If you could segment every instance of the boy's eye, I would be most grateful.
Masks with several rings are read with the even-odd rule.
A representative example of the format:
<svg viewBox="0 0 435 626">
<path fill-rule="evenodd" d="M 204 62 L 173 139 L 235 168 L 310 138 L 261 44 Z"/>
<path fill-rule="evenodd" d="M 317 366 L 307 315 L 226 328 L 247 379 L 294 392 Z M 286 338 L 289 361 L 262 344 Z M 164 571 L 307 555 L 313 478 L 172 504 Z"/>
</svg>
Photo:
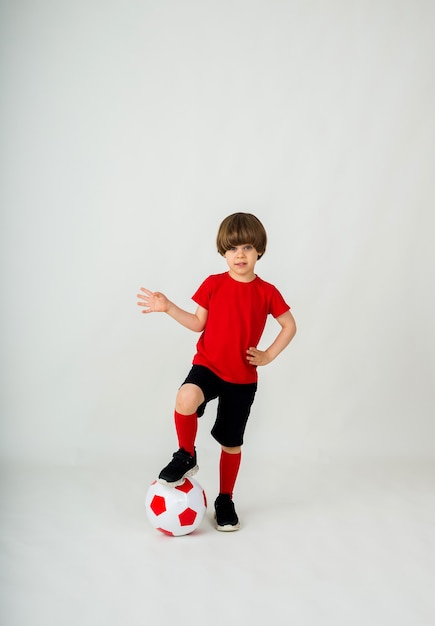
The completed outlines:
<svg viewBox="0 0 435 626">
<path fill-rule="evenodd" d="M 242 246 L 245 251 L 249 251 L 253 249 L 253 247 L 250 243 L 249 245 L 246 245 Z M 237 251 L 238 246 L 233 246 L 229 248 L 229 251 L 233 252 Z"/>
</svg>

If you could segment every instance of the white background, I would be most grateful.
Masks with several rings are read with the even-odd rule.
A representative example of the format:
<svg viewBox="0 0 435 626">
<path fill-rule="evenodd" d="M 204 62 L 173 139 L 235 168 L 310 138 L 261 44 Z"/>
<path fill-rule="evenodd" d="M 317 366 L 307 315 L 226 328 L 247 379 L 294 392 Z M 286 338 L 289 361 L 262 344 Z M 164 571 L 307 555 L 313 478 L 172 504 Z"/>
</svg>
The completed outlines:
<svg viewBox="0 0 435 626">
<path fill-rule="evenodd" d="M 207 274 L 225 271 L 226 263 L 216 252 L 215 239 L 220 220 L 233 211 L 251 211 L 262 220 L 269 234 L 269 248 L 257 267 L 258 275 L 277 286 L 291 306 L 299 328 L 293 343 L 274 363 L 260 371 L 260 387 L 247 433 L 239 490 L 249 520 L 250 507 L 269 501 L 260 484 L 299 473 L 292 484 L 297 493 L 310 493 L 299 480 L 316 481 L 330 473 L 339 481 L 351 470 L 332 467 L 390 467 L 385 484 L 396 486 L 399 517 L 420 510 L 399 496 L 410 475 L 423 490 L 418 524 L 434 521 L 433 499 L 435 438 L 434 401 L 434 184 L 435 120 L 434 49 L 435 6 L 429 0 L 181 1 L 29 1 L 1 3 L 1 310 L 2 352 L 0 452 L 3 460 L 6 623 L 12 625 L 32 623 L 54 624 L 81 576 L 69 579 L 50 613 L 45 607 L 54 580 L 59 546 L 47 545 L 42 509 L 55 507 L 60 545 L 73 535 L 92 542 L 83 508 L 75 505 L 92 482 L 86 472 L 96 471 L 95 496 L 104 510 L 105 496 L 122 493 L 120 507 L 142 500 L 147 485 L 176 446 L 171 417 L 176 390 L 189 368 L 197 337 L 165 316 L 142 316 L 134 297 L 141 285 L 164 292 L 181 306 L 194 309 L 190 297 Z M 201 422 L 198 443 L 210 503 L 217 483 L 217 449 L 209 434 L 214 414 L 211 406 Z M 412 624 L 433 624 L 435 617 L 415 617 L 416 597 L 394 615 L 388 611 L 378 620 L 380 608 L 355 596 L 351 602 L 370 611 L 360 624 Z M 301 595 L 286 618 L 299 616 L 298 624 L 354 623 L 334 605 L 330 621 L 320 621 L 329 595 L 319 591 L 314 607 Z M 79 623 L 95 624 L 102 616 L 93 605 L 98 592 L 88 583 L 89 597 Z M 131 606 L 130 621 L 116 621 L 117 610 L 105 607 L 113 623 L 141 623 L 141 611 L 124 592 L 122 606 Z M 153 546 L 156 539 L 137 510 L 137 545 Z M 41 555 L 18 554 L 11 548 L 25 536 L 40 544 Z M 411 575 L 422 581 L 432 574 L 433 559 Z M 265 347 L 279 329 L 272 319 L 262 340 Z M 82 531 L 61 526 L 70 516 L 68 502 Z M 130 533 L 128 516 L 116 529 L 118 540 Z M 307 565 L 306 589 L 319 582 Z M 34 591 L 44 563 L 44 593 Z M 424 546 L 433 555 L 434 533 L 427 533 Z M 259 534 L 275 513 L 257 520 Z M 124 583 L 116 578 L 106 582 L 111 590 Z M 346 585 L 347 575 L 340 571 L 336 583 Z M 219 562 L 221 547 L 206 563 Z M 92 562 L 97 572 L 102 560 L 99 553 Z M 368 485 L 382 484 L 375 472 Z"/>
</svg>

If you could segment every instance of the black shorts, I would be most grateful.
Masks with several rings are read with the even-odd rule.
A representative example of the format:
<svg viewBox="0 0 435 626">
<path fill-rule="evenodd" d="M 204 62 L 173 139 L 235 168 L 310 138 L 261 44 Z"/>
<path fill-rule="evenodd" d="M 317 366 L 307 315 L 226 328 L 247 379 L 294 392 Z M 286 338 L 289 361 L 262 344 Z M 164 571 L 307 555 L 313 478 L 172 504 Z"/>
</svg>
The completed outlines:
<svg viewBox="0 0 435 626">
<path fill-rule="evenodd" d="M 205 366 L 193 365 L 183 384 L 189 383 L 197 385 L 203 392 L 205 400 L 197 409 L 198 417 L 203 416 L 207 402 L 218 398 L 217 416 L 210 434 L 222 445 L 228 447 L 237 447 L 243 444 L 244 433 L 257 388 L 257 383 L 242 384 L 230 383 L 223 380 Z"/>
</svg>

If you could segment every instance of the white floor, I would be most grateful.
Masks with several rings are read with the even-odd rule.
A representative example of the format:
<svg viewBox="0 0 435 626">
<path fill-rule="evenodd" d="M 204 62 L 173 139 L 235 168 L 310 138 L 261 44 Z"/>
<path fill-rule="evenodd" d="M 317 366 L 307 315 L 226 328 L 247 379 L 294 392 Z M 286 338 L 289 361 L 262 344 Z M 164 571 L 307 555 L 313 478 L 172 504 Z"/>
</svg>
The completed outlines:
<svg viewBox="0 0 435 626">
<path fill-rule="evenodd" d="M 85 467 L 4 467 L 2 471 L 1 524 L 1 626 L 89 626 L 184 625 L 200 623 L 211 625 L 259 624 L 309 626 L 435 626 L 435 465 L 420 463 L 373 463 L 345 465 L 291 461 L 290 467 L 247 456 L 242 467 L 235 499 L 243 528 L 237 533 L 219 533 L 212 527 L 212 506 L 216 482 L 215 469 L 205 459 L 197 478 L 207 492 L 210 507 L 199 529 L 188 536 L 170 538 L 150 527 L 143 506 L 144 495 L 153 476 L 141 462 L 103 464 Z M 267 472 L 259 470 L 265 462 L 269 464 Z"/>
</svg>

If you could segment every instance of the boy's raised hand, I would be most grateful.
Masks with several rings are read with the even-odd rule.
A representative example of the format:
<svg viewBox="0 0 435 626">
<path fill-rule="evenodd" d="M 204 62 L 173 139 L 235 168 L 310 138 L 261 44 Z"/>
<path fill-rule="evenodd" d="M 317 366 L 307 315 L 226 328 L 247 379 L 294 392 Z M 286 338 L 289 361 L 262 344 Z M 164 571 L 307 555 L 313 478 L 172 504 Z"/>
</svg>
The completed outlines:
<svg viewBox="0 0 435 626">
<path fill-rule="evenodd" d="M 143 287 L 139 290 L 143 293 L 138 293 L 137 297 L 140 301 L 137 302 L 137 305 L 143 308 L 142 313 L 163 312 L 167 312 L 169 305 L 169 301 L 165 295 L 159 292 L 153 292 Z"/>
</svg>

